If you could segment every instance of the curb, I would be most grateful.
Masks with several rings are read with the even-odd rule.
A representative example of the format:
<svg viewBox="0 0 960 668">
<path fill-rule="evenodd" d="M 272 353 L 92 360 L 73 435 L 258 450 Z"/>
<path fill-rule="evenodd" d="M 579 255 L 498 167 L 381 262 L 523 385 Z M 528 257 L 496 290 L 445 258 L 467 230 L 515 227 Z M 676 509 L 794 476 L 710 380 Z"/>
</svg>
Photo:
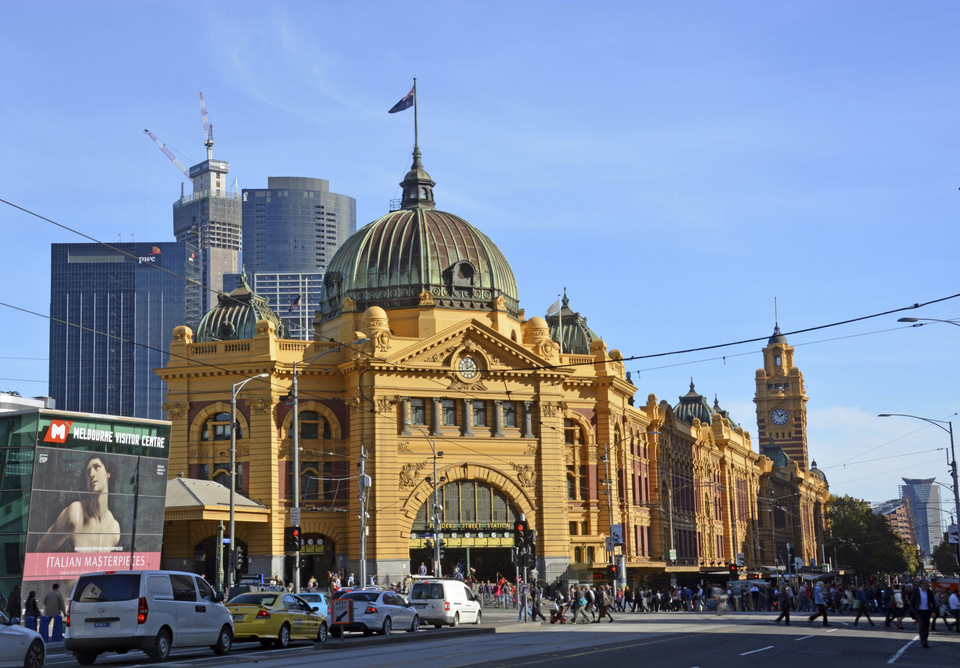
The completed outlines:
<svg viewBox="0 0 960 668">
<path fill-rule="evenodd" d="M 497 626 L 482 626 L 473 628 L 458 627 L 454 629 L 440 630 L 423 629 L 415 633 L 404 632 L 392 633 L 388 636 L 366 636 L 359 634 L 348 636 L 343 635 L 339 638 L 329 637 L 325 643 L 314 643 L 313 649 L 317 651 L 322 650 L 343 650 L 360 649 L 380 645 L 413 642 L 424 639 L 435 638 L 443 639 L 487 635 L 497 633 Z M 358 640 L 361 642 L 349 642 L 352 640 Z"/>
</svg>

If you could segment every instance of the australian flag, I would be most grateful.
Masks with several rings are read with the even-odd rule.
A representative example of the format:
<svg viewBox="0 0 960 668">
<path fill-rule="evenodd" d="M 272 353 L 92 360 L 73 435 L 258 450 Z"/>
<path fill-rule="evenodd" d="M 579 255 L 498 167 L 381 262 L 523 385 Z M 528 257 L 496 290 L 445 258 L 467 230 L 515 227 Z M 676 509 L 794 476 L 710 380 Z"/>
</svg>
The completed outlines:
<svg viewBox="0 0 960 668">
<path fill-rule="evenodd" d="M 405 110 L 413 106 L 416 93 L 415 85 L 409 93 L 394 105 L 388 112 L 392 114 L 398 112 Z"/>
</svg>

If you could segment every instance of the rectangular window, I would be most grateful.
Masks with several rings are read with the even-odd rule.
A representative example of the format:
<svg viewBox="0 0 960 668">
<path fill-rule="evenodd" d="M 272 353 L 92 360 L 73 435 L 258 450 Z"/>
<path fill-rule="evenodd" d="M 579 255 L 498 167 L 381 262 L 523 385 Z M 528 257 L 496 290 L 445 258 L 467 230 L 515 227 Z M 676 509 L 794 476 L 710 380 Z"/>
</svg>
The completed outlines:
<svg viewBox="0 0 960 668">
<path fill-rule="evenodd" d="M 568 500 L 576 500 L 576 479 L 573 465 L 569 465 L 567 468 L 567 496 Z"/>
<path fill-rule="evenodd" d="M 458 486 L 456 483 L 448 483 L 443 486 L 442 491 L 444 512 L 443 521 L 449 523 L 458 523 L 461 521 L 460 516 Z"/>
<path fill-rule="evenodd" d="M 487 427 L 487 418 L 486 401 L 476 400 L 473 403 L 473 426 L 478 427 Z"/>
<path fill-rule="evenodd" d="M 412 398 L 410 404 L 410 423 L 416 425 L 426 425 L 426 400 L 422 398 Z"/>
<path fill-rule="evenodd" d="M 579 482 L 579 492 L 581 500 L 589 500 L 589 489 L 587 481 L 587 466 L 580 466 L 579 471 L 580 471 Z"/>
<path fill-rule="evenodd" d="M 476 482 L 462 482 L 460 491 L 461 497 L 461 522 L 476 522 L 477 518 L 475 501 L 476 493 Z"/>
<path fill-rule="evenodd" d="M 502 401 L 503 426 L 506 428 L 517 428 L 517 412 L 516 403 L 512 401 Z"/>
<path fill-rule="evenodd" d="M 491 488 L 484 486 L 482 486 L 477 489 L 477 514 L 481 521 L 492 521 Z"/>
<path fill-rule="evenodd" d="M 577 533 L 578 525 L 576 521 L 570 521 L 569 524 L 569 534 L 572 536 L 577 535 Z"/>
<path fill-rule="evenodd" d="M 457 426 L 456 404 L 455 400 L 451 399 L 441 399 L 442 423 L 443 426 Z"/>
<path fill-rule="evenodd" d="M 493 488 L 493 522 L 505 522 L 512 521 L 512 518 L 508 518 L 508 503 L 506 497 L 499 491 Z"/>
</svg>

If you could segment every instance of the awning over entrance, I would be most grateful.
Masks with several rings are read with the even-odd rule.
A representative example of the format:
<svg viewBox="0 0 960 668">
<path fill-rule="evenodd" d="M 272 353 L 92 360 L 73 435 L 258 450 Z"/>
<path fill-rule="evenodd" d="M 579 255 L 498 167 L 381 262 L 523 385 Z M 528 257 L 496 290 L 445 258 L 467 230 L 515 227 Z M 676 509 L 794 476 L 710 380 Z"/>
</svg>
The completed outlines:
<svg viewBox="0 0 960 668">
<path fill-rule="evenodd" d="M 230 509 L 230 489 L 220 484 L 212 481 L 179 477 L 167 481 L 165 509 L 165 521 L 184 520 L 198 520 L 229 521 Z M 270 521 L 270 509 L 239 494 L 234 493 L 234 513 L 236 522 L 266 523 Z"/>
</svg>

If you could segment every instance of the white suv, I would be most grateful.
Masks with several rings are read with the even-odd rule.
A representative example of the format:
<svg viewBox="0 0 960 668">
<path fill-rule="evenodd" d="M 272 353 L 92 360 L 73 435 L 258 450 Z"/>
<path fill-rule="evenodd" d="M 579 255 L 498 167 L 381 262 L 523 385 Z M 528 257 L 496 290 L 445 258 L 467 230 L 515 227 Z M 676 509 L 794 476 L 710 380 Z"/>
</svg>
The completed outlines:
<svg viewBox="0 0 960 668">
<path fill-rule="evenodd" d="M 91 573 L 80 576 L 71 595 L 66 623 L 65 649 L 73 652 L 79 664 L 91 665 L 100 653 L 106 651 L 125 652 L 132 649 L 144 650 L 153 660 L 166 660 L 173 646 L 209 646 L 220 656 L 230 651 L 233 639 L 233 620 L 222 599 L 203 578 L 191 573 L 172 571 L 119 571 Z"/>
<path fill-rule="evenodd" d="M 432 624 L 437 628 L 443 625 L 457 626 L 462 622 L 480 624 L 482 616 L 481 604 L 471 589 L 460 580 L 418 580 L 412 585 L 409 597 L 411 605 L 418 611 L 423 624 Z"/>
</svg>

